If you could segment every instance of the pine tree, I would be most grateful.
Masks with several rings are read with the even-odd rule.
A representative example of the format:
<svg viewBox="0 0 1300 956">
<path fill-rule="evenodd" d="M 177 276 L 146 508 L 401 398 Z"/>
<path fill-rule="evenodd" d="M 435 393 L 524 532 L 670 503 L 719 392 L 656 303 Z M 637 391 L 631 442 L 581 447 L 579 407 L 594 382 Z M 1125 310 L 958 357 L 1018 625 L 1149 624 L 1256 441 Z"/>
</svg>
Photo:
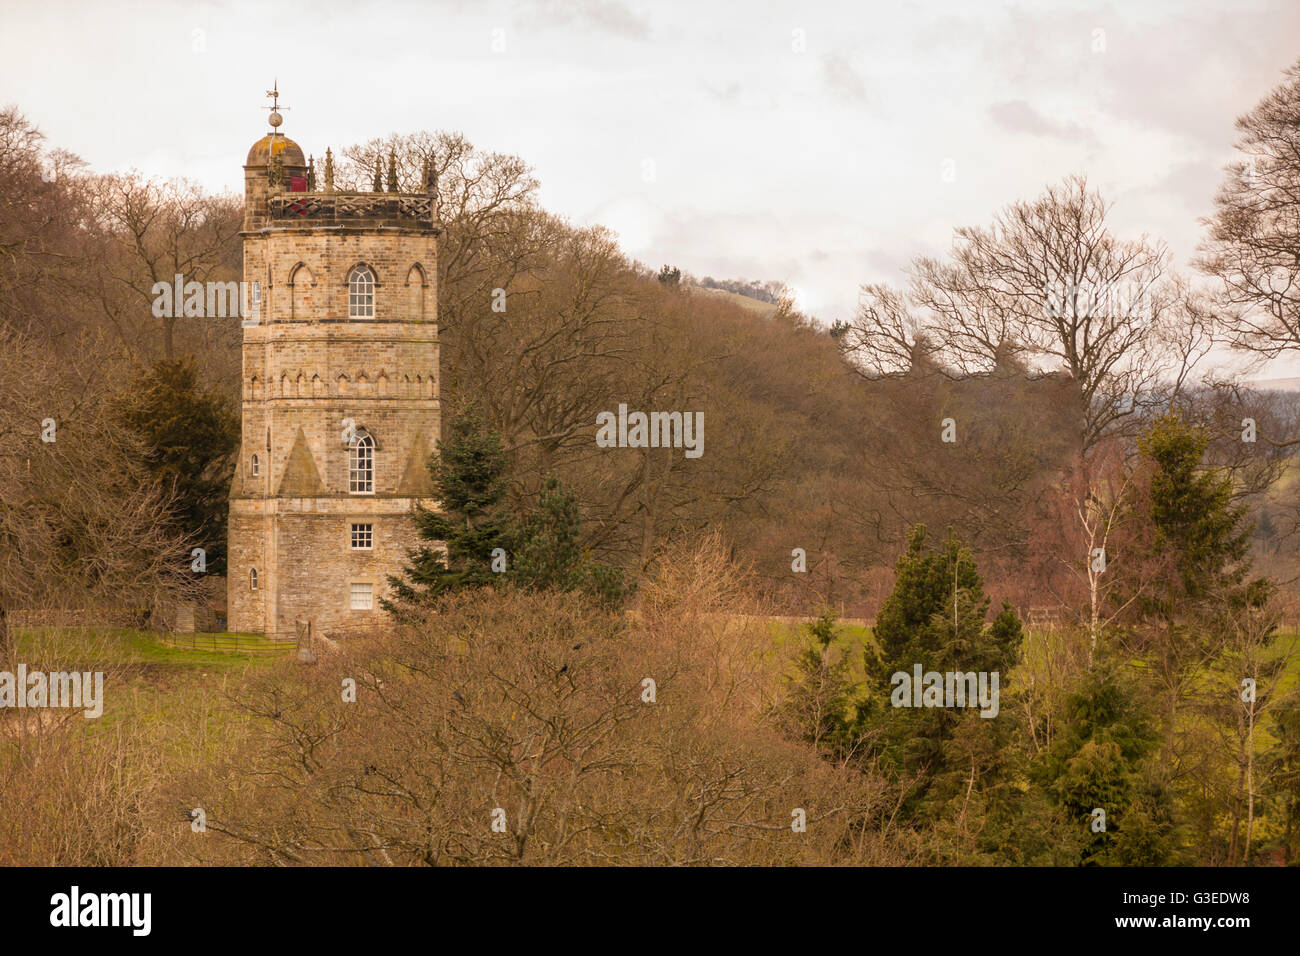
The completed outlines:
<svg viewBox="0 0 1300 956">
<path fill-rule="evenodd" d="M 1086 865 L 1159 865 L 1168 862 L 1174 850 L 1171 800 L 1152 759 L 1162 740 L 1138 686 L 1113 665 L 1104 661 L 1087 670 L 1064 704 L 1055 738 L 1034 764 L 1033 782 L 1046 789 L 1086 836 L 1080 862 Z"/>
<path fill-rule="evenodd" d="M 429 465 L 440 510 L 419 509 L 415 519 L 422 540 L 445 545 L 445 551 L 427 543 L 409 551 L 404 576 L 388 578 L 394 596 L 381 602 L 386 611 L 399 615 L 412 606 L 427 604 L 441 595 L 458 590 L 487 586 L 516 586 L 532 590 L 580 591 L 613 608 L 623 601 L 626 589 L 621 571 L 593 559 L 581 549 L 578 505 L 553 474 L 544 483 L 537 507 L 517 523 L 510 520 L 505 502 L 508 461 L 498 434 L 487 430 L 479 418 L 467 413 L 452 420 Z"/>
<path fill-rule="evenodd" d="M 1163 700 L 1164 761 L 1173 769 L 1172 783 L 1182 812 L 1194 821 L 1200 860 L 1245 863 L 1255 842 L 1256 777 L 1261 771 L 1255 724 L 1277 702 L 1283 665 L 1272 648 L 1276 638 L 1277 611 L 1269 606 L 1276 586 L 1266 578 L 1251 578 L 1250 540 L 1253 529 L 1245 504 L 1235 504 L 1231 473 L 1205 464 L 1209 438 L 1205 430 L 1169 414 L 1155 421 L 1138 445 L 1152 469 L 1147 507 L 1151 540 L 1148 562 L 1158 570 L 1135 601 L 1136 619 L 1125 633 Z M 1257 681 L 1254 700 L 1247 706 L 1239 696 L 1239 684 L 1245 674 Z M 1230 760 L 1222 752 L 1225 740 L 1235 743 Z M 1207 727 L 1218 732 L 1213 746 L 1206 743 Z M 1206 787 L 1219 764 L 1220 781 Z"/>
<path fill-rule="evenodd" d="M 846 757 L 852 742 L 853 718 L 856 706 L 847 657 L 834 649 L 836 614 L 824 611 L 814 622 L 804 625 L 811 642 L 795 660 L 796 674 L 788 681 L 787 692 L 780 708 L 781 714 L 799 738 L 821 750 L 833 759 Z"/>
<path fill-rule="evenodd" d="M 1014 610 L 1005 604 L 991 625 L 985 624 L 990 601 L 983 591 L 983 582 L 970 551 L 951 533 L 938 553 L 928 547 L 926 526 L 918 525 L 910 530 L 907 550 L 897 561 L 895 586 L 877 616 L 873 636 L 878 652 L 868 654 L 867 669 L 881 688 L 888 688 L 892 673 L 909 670 L 919 662 L 928 670 L 1008 670 L 1014 662 L 1023 631 Z"/>
<path fill-rule="evenodd" d="M 901 672 L 911 675 L 916 664 L 925 672 L 998 672 L 1001 692 L 1024 637 L 1021 623 L 1013 608 L 1005 603 L 991 623 L 986 623 L 990 602 L 970 551 L 951 532 L 940 552 L 928 547 L 926 527 L 918 525 L 910 530 L 907 551 L 898 559 L 895 586 L 878 614 L 872 636 L 877 649 L 866 650 L 865 669 L 874 690 L 859 712 L 858 734 L 879 733 L 881 761 L 907 777 L 918 777 L 917 800 L 924 797 L 930 784 L 954 768 L 951 742 L 961 722 L 972 719 L 990 724 L 971 709 L 893 707 L 890 700 L 893 674 Z"/>
<path fill-rule="evenodd" d="M 1273 734 L 1276 740 L 1268 755 L 1268 766 L 1277 782 L 1275 798 L 1282 828 L 1278 838 L 1287 861 L 1293 864 L 1300 859 L 1300 702 L 1293 699 L 1277 709 L 1275 716 Z"/>
<path fill-rule="evenodd" d="M 1175 615 L 1179 606 L 1242 597 L 1241 588 L 1251 565 L 1247 559 L 1253 527 L 1246 519 L 1246 505 L 1234 505 L 1231 476 L 1202 466 L 1209 438 L 1205 431 L 1170 415 L 1157 420 L 1139 442 L 1139 448 L 1157 467 L 1151 481 L 1150 514 L 1155 532 L 1153 550 L 1173 557 L 1177 573 L 1148 604 L 1148 610 L 1167 619 Z"/>
<path fill-rule="evenodd" d="M 1150 663 L 1165 693 L 1167 729 L 1174 727 L 1188 677 L 1223 652 L 1226 635 L 1236 632 L 1238 621 L 1266 604 L 1273 589 L 1266 579 L 1247 580 L 1252 564 L 1249 552 L 1252 527 L 1244 505 L 1234 504 L 1231 475 L 1203 463 L 1209 437 L 1203 429 L 1169 414 L 1155 421 L 1139 441 L 1139 448 L 1152 470 L 1147 500 L 1136 507 L 1135 519 L 1149 522 L 1149 547 L 1146 559 L 1148 581 L 1139 581 L 1131 574 L 1125 588 L 1133 595 L 1131 618 L 1123 636 L 1131 652 Z M 1127 573 L 1122 562 L 1117 572 Z"/>
<path fill-rule="evenodd" d="M 234 455 L 239 444 L 240 424 L 235 413 L 218 393 L 200 388 L 193 358 L 160 361 L 136 375 L 117 404 L 116 414 L 120 422 L 138 434 L 146 449 L 144 462 L 149 474 L 176 494 L 178 526 L 206 551 L 207 573 L 221 574 L 225 572 L 228 495 Z"/>
<path fill-rule="evenodd" d="M 403 606 L 422 604 L 450 591 L 498 584 L 500 572 L 493 571 L 493 552 L 498 548 L 505 552 L 509 543 L 509 525 L 503 503 L 506 490 L 507 458 L 499 434 L 487 431 L 480 419 L 472 414 L 461 414 L 448 423 L 448 437 L 437 442 L 437 451 L 428 464 L 440 509 L 419 509 L 416 514 L 417 531 L 423 541 L 444 543 L 446 552 L 426 544 L 410 550 L 404 578 L 389 576 L 394 599 L 380 602 L 391 613 L 399 613 Z"/>
<path fill-rule="evenodd" d="M 520 584 L 531 589 L 571 591 L 582 585 L 582 556 L 578 541 L 579 522 L 576 502 L 572 496 L 565 494 L 555 476 L 550 475 L 541 490 L 538 507 L 522 525 L 516 536 L 514 568 Z"/>
<path fill-rule="evenodd" d="M 530 513 L 514 534 L 513 565 L 510 571 L 510 580 L 522 587 L 533 590 L 583 591 L 609 606 L 619 604 L 624 594 L 622 575 L 618 569 L 597 562 L 584 552 L 580 544 L 580 520 L 576 498 L 564 491 L 557 477 L 551 474 L 544 483 L 537 508 Z"/>
</svg>

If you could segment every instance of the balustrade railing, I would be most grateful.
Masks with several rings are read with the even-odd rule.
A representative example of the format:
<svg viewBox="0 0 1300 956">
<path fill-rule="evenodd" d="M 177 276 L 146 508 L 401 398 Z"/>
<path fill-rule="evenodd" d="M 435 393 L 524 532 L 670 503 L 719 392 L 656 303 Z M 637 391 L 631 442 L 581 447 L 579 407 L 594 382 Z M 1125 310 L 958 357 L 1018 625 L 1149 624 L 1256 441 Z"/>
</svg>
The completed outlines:
<svg viewBox="0 0 1300 956">
<path fill-rule="evenodd" d="M 365 220 L 411 220 L 427 225 L 435 225 L 434 197 L 425 195 L 383 194 L 287 193 L 271 197 L 269 201 L 270 218 L 274 220 L 306 219 L 332 221 Z"/>
</svg>

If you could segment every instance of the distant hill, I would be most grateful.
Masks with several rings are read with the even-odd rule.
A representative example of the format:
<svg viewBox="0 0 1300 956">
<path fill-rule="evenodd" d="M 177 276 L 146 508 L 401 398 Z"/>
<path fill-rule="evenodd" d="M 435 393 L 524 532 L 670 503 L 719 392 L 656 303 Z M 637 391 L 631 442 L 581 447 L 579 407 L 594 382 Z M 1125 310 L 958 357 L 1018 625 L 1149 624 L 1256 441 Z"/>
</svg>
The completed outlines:
<svg viewBox="0 0 1300 956">
<path fill-rule="evenodd" d="M 1300 392 L 1300 377 L 1261 379 L 1250 380 L 1244 383 L 1256 390 L 1272 390 L 1288 392 Z"/>
<path fill-rule="evenodd" d="M 682 286 L 693 294 L 700 294 L 712 296 L 724 299 L 747 310 L 754 312 L 766 318 L 774 314 L 777 309 L 776 305 L 758 300 L 745 295 L 720 289 L 707 288 L 696 285 Z"/>
</svg>

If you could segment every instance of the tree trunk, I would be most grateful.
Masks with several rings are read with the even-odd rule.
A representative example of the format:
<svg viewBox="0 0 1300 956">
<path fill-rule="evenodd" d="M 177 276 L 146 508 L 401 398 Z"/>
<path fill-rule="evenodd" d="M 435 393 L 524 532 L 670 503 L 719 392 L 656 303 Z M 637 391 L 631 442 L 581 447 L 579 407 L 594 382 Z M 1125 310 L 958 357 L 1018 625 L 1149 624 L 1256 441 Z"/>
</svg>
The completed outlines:
<svg viewBox="0 0 1300 956">
<path fill-rule="evenodd" d="M 4 603 L 0 600 L 0 664 L 8 666 L 12 665 L 16 657 L 16 649 L 14 645 L 14 636 L 10 627 Z"/>
<path fill-rule="evenodd" d="M 641 485 L 642 507 L 642 529 L 640 551 L 640 569 L 643 574 L 650 563 L 655 537 L 655 531 L 651 457 L 650 449 L 646 448 L 643 452 L 643 468 Z"/>
<path fill-rule="evenodd" d="M 1247 816 L 1245 842 L 1243 853 L 1243 864 L 1249 860 L 1253 835 L 1254 811 L 1255 802 L 1254 798 L 1253 755 L 1253 734 L 1255 723 L 1255 702 L 1252 700 L 1248 709 L 1247 720 L 1247 746 L 1246 779 L 1247 803 Z"/>
</svg>

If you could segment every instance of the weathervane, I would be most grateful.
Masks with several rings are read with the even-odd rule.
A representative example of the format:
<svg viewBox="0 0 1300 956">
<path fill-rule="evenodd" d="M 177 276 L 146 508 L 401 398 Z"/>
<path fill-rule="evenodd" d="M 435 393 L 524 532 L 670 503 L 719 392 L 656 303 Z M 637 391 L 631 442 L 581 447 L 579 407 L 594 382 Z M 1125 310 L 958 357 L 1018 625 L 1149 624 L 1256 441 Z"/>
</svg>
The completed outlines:
<svg viewBox="0 0 1300 956">
<path fill-rule="evenodd" d="M 266 92 L 266 96 L 272 99 L 272 105 L 268 107 L 262 107 L 271 111 L 268 119 L 269 123 L 273 129 L 277 129 L 282 124 L 283 120 L 278 103 L 278 77 L 273 84 L 273 90 Z M 284 110 L 291 109 L 286 106 Z"/>
</svg>

